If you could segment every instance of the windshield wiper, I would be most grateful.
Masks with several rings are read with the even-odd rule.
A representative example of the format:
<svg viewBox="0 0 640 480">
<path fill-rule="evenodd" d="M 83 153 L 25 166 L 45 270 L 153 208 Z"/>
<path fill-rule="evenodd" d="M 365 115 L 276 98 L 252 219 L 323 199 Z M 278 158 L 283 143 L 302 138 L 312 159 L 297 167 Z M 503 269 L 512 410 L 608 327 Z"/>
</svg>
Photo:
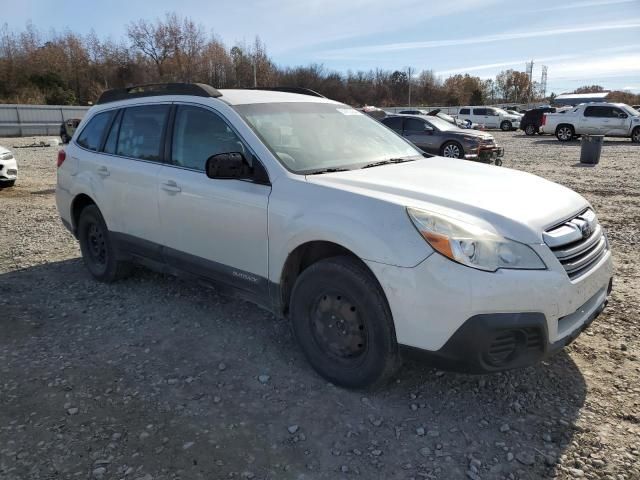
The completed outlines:
<svg viewBox="0 0 640 480">
<path fill-rule="evenodd" d="M 306 175 L 316 175 L 320 174 L 329 173 L 340 172 L 349 171 L 350 169 L 338 167 L 331 167 L 333 168 L 328 168 L 311 171 L 306 173 Z"/>
<path fill-rule="evenodd" d="M 392 158 L 384 160 L 367 164 L 360 168 L 362 168 L 362 169 L 366 168 L 370 168 L 389 164 L 402 163 L 416 160 L 416 158 Z"/>
</svg>

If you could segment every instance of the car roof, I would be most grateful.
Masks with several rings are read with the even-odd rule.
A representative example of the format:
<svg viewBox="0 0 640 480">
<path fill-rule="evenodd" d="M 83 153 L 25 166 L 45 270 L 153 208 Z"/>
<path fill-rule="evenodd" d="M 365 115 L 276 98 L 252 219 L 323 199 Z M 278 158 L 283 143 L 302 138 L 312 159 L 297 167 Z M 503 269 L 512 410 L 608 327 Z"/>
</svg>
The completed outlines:
<svg viewBox="0 0 640 480">
<path fill-rule="evenodd" d="M 341 104 L 338 102 L 322 97 L 287 92 L 266 90 L 236 89 L 220 89 L 219 91 L 222 95 L 219 99 L 231 105 L 266 103 L 301 102 L 310 103 L 322 103 Z"/>
</svg>

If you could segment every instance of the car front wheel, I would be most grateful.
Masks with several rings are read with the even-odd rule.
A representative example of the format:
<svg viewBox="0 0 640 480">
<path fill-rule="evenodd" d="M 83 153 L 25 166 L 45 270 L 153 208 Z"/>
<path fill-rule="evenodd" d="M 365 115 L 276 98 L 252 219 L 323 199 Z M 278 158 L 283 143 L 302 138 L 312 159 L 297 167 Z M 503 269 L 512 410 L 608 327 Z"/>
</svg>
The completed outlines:
<svg viewBox="0 0 640 480">
<path fill-rule="evenodd" d="M 535 135 L 536 131 L 536 130 L 535 126 L 530 124 L 525 127 L 525 134 L 529 136 Z"/>
<path fill-rule="evenodd" d="M 84 262 L 92 276 L 100 281 L 109 283 L 124 277 L 130 272 L 130 264 L 118 259 L 110 234 L 100 211 L 95 205 L 89 205 L 82 210 L 79 218 L 77 232 L 82 255 Z"/>
<path fill-rule="evenodd" d="M 640 143 L 640 127 L 636 127 L 632 132 L 631 138 L 634 143 Z"/>
<path fill-rule="evenodd" d="M 290 314 L 294 333 L 308 361 L 319 374 L 334 384 L 349 388 L 370 388 L 384 384 L 396 371 L 401 363 L 392 318 L 386 299 L 377 282 L 363 264 L 348 256 L 339 256 L 318 261 L 303 271 L 298 278 L 293 289 L 290 306 Z"/>
<path fill-rule="evenodd" d="M 502 122 L 500 126 L 501 130 L 506 132 L 507 131 L 511 131 L 512 129 L 512 124 L 510 121 L 506 121 L 506 120 Z"/>
<path fill-rule="evenodd" d="M 462 158 L 464 154 L 463 150 L 461 145 L 455 142 L 447 142 L 442 146 L 441 151 L 441 156 L 449 158 Z"/>
</svg>

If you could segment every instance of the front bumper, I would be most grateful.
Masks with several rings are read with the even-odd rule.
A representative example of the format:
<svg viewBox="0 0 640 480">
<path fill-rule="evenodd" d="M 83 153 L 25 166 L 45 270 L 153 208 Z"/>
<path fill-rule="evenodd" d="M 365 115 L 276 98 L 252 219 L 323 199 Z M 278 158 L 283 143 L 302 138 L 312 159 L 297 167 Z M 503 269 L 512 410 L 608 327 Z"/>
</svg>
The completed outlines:
<svg viewBox="0 0 640 480">
<path fill-rule="evenodd" d="M 496 145 L 492 145 L 490 146 L 482 146 L 470 149 L 469 151 L 470 153 L 465 155 L 465 159 L 471 160 L 475 160 L 487 163 L 491 163 L 497 159 L 504 157 L 504 148 Z"/>
<path fill-rule="evenodd" d="M 605 294 L 599 292 L 574 314 L 582 316 L 577 328 L 567 335 L 552 343 L 548 341 L 547 321 L 544 314 L 537 312 L 482 314 L 470 318 L 462 325 L 442 348 L 435 352 L 423 350 L 413 347 L 403 347 L 405 355 L 424 360 L 439 368 L 466 373 L 488 373 L 530 366 L 558 352 L 571 343 L 601 314 L 607 304 L 612 285 L 611 280 Z"/>
<path fill-rule="evenodd" d="M 0 182 L 6 182 L 15 181 L 17 177 L 18 169 L 16 160 L 15 158 L 8 160 L 0 160 Z"/>
<path fill-rule="evenodd" d="M 416 349 L 449 364 L 449 368 L 471 371 L 496 371 L 530 364 L 561 348 L 576 337 L 604 308 L 610 288 L 613 269 L 610 250 L 588 272 L 572 280 L 546 245 L 531 245 L 549 268 L 545 270 L 499 270 L 495 272 L 486 272 L 459 265 L 434 252 L 415 268 L 403 268 L 367 262 L 384 289 L 393 316 L 398 344 Z M 480 359 L 499 332 L 528 329 L 535 329 L 540 342 L 535 352 L 492 366 Z M 527 339 L 526 335 L 512 332 L 511 340 L 517 344 Z"/>
</svg>

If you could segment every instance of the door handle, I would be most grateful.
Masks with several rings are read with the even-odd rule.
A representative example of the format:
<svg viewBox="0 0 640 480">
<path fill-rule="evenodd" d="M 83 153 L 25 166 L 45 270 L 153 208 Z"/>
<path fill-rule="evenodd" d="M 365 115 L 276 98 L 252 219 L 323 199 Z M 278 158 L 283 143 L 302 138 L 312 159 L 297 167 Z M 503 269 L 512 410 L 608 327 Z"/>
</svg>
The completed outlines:
<svg viewBox="0 0 640 480">
<path fill-rule="evenodd" d="M 166 191 L 172 193 L 176 193 L 181 192 L 181 188 L 178 186 L 176 182 L 172 180 L 168 180 L 167 182 L 162 183 L 161 188 Z"/>
<path fill-rule="evenodd" d="M 98 175 L 102 176 L 103 177 L 107 177 L 111 174 L 110 173 L 107 167 L 103 166 L 99 166 L 97 170 Z"/>
</svg>

